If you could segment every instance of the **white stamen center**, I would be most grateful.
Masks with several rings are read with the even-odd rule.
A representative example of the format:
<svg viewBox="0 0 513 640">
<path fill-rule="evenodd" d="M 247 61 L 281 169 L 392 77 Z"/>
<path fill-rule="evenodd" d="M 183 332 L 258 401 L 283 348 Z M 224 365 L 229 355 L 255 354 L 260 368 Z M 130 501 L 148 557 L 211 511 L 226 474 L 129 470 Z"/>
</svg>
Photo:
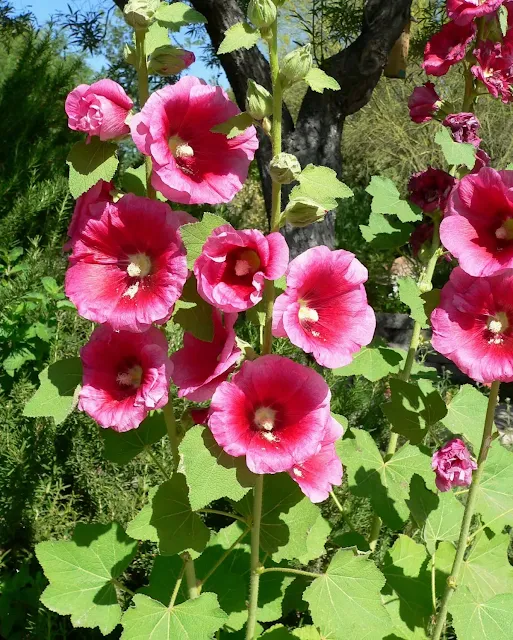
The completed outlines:
<svg viewBox="0 0 513 640">
<path fill-rule="evenodd" d="M 138 277 L 142 278 L 146 276 L 150 273 L 151 269 L 151 260 L 146 254 L 142 253 L 132 255 L 128 256 L 130 261 L 127 268 L 127 272 L 130 277 Z"/>
<path fill-rule="evenodd" d="M 127 386 L 131 386 L 137 389 L 140 385 L 142 380 L 142 375 L 143 371 L 141 366 L 136 365 L 127 371 L 122 373 L 119 373 L 117 377 L 117 382 L 122 385 Z"/>
<path fill-rule="evenodd" d="M 303 477 L 303 473 L 302 472 L 299 468 L 295 467 L 293 467 L 292 472 L 293 470 L 293 474 L 297 477 Z"/>
<path fill-rule="evenodd" d="M 248 274 L 251 270 L 251 268 L 247 260 L 237 260 L 235 264 L 235 268 L 234 269 L 237 276 L 244 276 Z"/>
<path fill-rule="evenodd" d="M 490 332 L 496 335 L 505 331 L 509 326 L 508 315 L 504 312 L 498 312 L 496 315 L 488 319 L 487 323 L 487 327 Z"/>
<path fill-rule="evenodd" d="M 303 304 L 301 304 L 298 314 L 299 320 L 302 321 L 314 322 L 318 322 L 319 318 L 318 312 L 314 309 L 307 306 Z"/>
<path fill-rule="evenodd" d="M 276 415 L 276 411 L 271 408 L 267 407 L 261 407 L 256 410 L 254 417 L 254 421 L 257 427 L 265 432 L 271 432 L 274 427 L 274 423 Z M 264 437 L 267 434 L 263 433 Z"/>
<path fill-rule="evenodd" d="M 175 158 L 189 158 L 194 156 L 194 151 L 190 145 L 182 140 L 179 136 L 173 136 L 168 140 L 168 145 L 171 152 Z"/>
<path fill-rule="evenodd" d="M 137 293 L 139 288 L 139 283 L 138 281 L 133 284 L 129 286 L 127 290 L 123 293 L 123 297 L 128 297 L 131 299 L 133 299 Z"/>
</svg>

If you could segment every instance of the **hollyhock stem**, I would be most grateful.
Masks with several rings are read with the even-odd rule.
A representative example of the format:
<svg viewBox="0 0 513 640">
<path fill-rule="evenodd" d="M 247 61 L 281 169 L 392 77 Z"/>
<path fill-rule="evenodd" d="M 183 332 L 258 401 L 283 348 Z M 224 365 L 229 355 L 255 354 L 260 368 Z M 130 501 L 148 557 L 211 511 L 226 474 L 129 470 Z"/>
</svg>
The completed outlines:
<svg viewBox="0 0 513 640">
<path fill-rule="evenodd" d="M 196 599 L 199 595 L 199 591 L 195 571 L 194 563 L 192 559 L 188 553 L 183 554 L 183 558 L 185 562 L 185 574 L 189 599 Z"/>
<path fill-rule="evenodd" d="M 264 475 L 257 475 L 254 489 L 253 518 L 251 533 L 251 568 L 250 591 L 246 640 L 253 640 L 255 633 L 260 574 L 260 528 L 262 512 Z M 278 23 L 276 19 L 270 27 L 272 36 L 269 45 L 269 53 L 273 98 L 273 114 L 271 136 L 273 156 L 281 153 L 282 139 L 282 89 L 279 74 L 278 41 Z M 266 279 L 264 289 L 264 304 L 266 313 L 261 351 L 262 355 L 270 354 L 272 350 L 272 318 L 275 293 L 274 282 Z M 272 232 L 278 231 L 281 212 L 281 185 L 273 180 L 272 187 L 272 200 L 270 230 Z"/>
<path fill-rule="evenodd" d="M 456 554 L 449 578 L 447 580 L 447 584 L 442 601 L 435 628 L 431 640 L 439 640 L 444 628 L 450 599 L 457 586 L 462 564 L 469 540 L 469 532 L 478 495 L 478 490 L 490 446 L 493 440 L 492 431 L 496 405 L 497 404 L 500 382 L 494 381 L 491 386 L 480 449 L 477 462 L 477 469 L 473 475 L 461 526 L 459 539 L 457 545 Z"/>
<path fill-rule="evenodd" d="M 424 271 L 419 278 L 418 285 L 421 290 L 428 291 L 431 289 L 434 272 L 439 257 L 440 239 L 439 232 L 440 220 L 435 217 L 434 224 L 434 229 L 430 255 L 430 258 Z M 419 322 L 415 322 L 404 366 L 398 376 L 403 381 L 408 382 L 410 377 L 416 354 L 419 345 L 422 326 Z M 369 536 L 369 548 L 374 552 L 380 534 L 382 522 L 378 515 L 374 515 Z M 386 461 L 392 457 L 396 451 L 399 437 L 398 433 L 392 432 L 384 458 Z"/>
<path fill-rule="evenodd" d="M 296 575 L 304 576 L 306 577 L 315 579 L 320 577 L 324 574 L 307 571 L 288 568 L 282 567 L 284 568 L 278 567 L 272 567 L 270 568 L 261 569 L 260 573 L 266 573 L 275 572 L 288 573 Z"/>
<path fill-rule="evenodd" d="M 249 528 L 244 530 L 241 534 L 219 559 L 200 582 L 200 592 L 206 582 L 232 552 L 243 539 L 249 533 L 250 529 Z"/>
<path fill-rule="evenodd" d="M 179 461 L 178 439 L 176 427 L 176 423 L 171 396 L 168 402 L 164 407 L 163 410 L 165 422 L 170 443 L 174 466 L 174 471 L 178 467 Z"/>
<path fill-rule="evenodd" d="M 141 110 L 149 97 L 149 88 L 147 62 L 145 50 L 145 40 L 146 32 L 141 30 L 135 30 L 136 48 L 136 68 L 137 72 L 139 100 Z M 156 193 L 151 183 L 152 164 L 150 156 L 145 156 L 146 182 L 147 196 L 155 200 Z"/>
</svg>

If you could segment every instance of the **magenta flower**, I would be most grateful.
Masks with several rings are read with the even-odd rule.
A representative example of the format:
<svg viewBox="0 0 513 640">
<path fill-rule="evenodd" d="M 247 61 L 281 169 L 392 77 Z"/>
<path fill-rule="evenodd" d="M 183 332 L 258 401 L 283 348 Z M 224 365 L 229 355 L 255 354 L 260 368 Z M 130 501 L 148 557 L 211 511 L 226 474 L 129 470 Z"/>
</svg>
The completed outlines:
<svg viewBox="0 0 513 640">
<path fill-rule="evenodd" d="M 504 0 L 447 0 L 447 11 L 449 18 L 459 25 L 467 25 L 477 18 L 493 13 L 500 7 Z"/>
<path fill-rule="evenodd" d="M 491 160 L 489 155 L 483 150 L 479 149 L 476 154 L 475 165 L 470 173 L 474 174 L 479 172 L 482 168 L 490 165 Z"/>
<path fill-rule="evenodd" d="M 476 27 L 474 23 L 470 23 L 460 27 L 453 22 L 448 22 L 427 42 L 424 53 L 424 61 L 422 66 L 428 75 L 441 76 L 445 75 L 451 66 L 459 62 L 465 57 L 468 45 L 475 38 L 476 32 Z"/>
<path fill-rule="evenodd" d="M 450 129 L 454 140 L 461 143 L 469 143 L 478 148 L 481 140 L 477 135 L 477 132 L 480 126 L 480 123 L 476 116 L 472 113 L 458 113 L 449 115 L 443 120 L 442 124 Z"/>
<path fill-rule="evenodd" d="M 449 491 L 453 486 L 470 486 L 472 479 L 472 474 L 473 470 L 477 469 L 477 465 L 463 441 L 459 439 L 453 439 L 446 444 L 434 453 L 432 460 L 432 468 L 436 473 L 435 483 L 438 489 L 443 492 Z"/>
<path fill-rule="evenodd" d="M 287 274 L 287 289 L 276 299 L 273 315 L 273 334 L 278 337 L 288 337 L 292 343 L 312 355 L 318 363 L 325 367 L 336 368 L 349 364 L 353 358 L 353 354 L 372 341 L 376 323 L 374 312 L 368 304 L 364 284 L 368 276 L 367 270 L 352 253 L 343 250 L 331 251 L 324 245 L 307 250 L 291 262 Z"/>
<path fill-rule="evenodd" d="M 461 179 L 452 192 L 447 205 L 444 219 L 441 224 L 440 234 L 443 245 L 458 259 L 463 270 L 474 276 L 488 276 L 513 267 L 513 171 L 497 171 L 486 166 L 477 173 L 468 175 Z"/>
<path fill-rule="evenodd" d="M 458 266 L 451 274 L 450 281 L 442 288 L 440 306 L 433 311 L 431 318 L 433 331 L 432 344 L 437 351 L 451 360 L 469 377 L 481 383 L 488 383 L 495 380 L 506 382 L 513 382 L 513 301 L 511 293 L 513 289 L 513 272 L 508 271 L 500 275 L 488 277 L 474 277 L 467 274 Z"/>
<path fill-rule="evenodd" d="M 158 329 L 151 327 L 146 333 L 136 334 L 123 331 L 118 332 L 105 325 L 96 328 L 89 341 L 81 350 L 81 356 L 83 367 L 83 382 L 79 397 L 79 409 L 85 411 L 103 428 L 112 428 L 117 431 L 122 432 L 137 428 L 150 410 L 161 408 L 167 403 L 169 384 L 173 366 L 167 355 L 168 346 L 165 336 Z"/>
<path fill-rule="evenodd" d="M 151 95 L 140 113 L 132 118 L 130 124 L 133 139 L 140 152 L 151 157 L 153 164 L 152 185 L 173 202 L 193 204 L 216 204 L 230 201 L 242 187 L 247 175 L 249 165 L 258 146 L 255 128 L 251 126 L 243 133 L 231 139 L 222 134 L 210 132 L 214 126 L 226 121 L 241 112 L 220 87 L 207 85 L 197 78 L 188 76 L 181 79 L 174 85 L 169 85 Z"/>
<path fill-rule="evenodd" d="M 335 450 L 334 442 L 343 436 L 343 429 L 337 421 L 332 418 L 324 439 L 318 452 L 301 464 L 296 464 L 288 473 L 297 483 L 305 495 L 314 503 L 322 502 L 328 498 L 333 486 L 341 484 L 343 472 L 342 464 Z"/>
<path fill-rule="evenodd" d="M 446 172 L 440 169 L 430 167 L 426 170 L 415 174 L 410 178 L 408 185 L 409 198 L 413 203 L 417 205 L 426 213 L 430 213 L 437 210 L 444 211 L 448 198 L 455 183 L 455 179 Z"/>
<path fill-rule="evenodd" d="M 513 95 L 511 90 L 513 81 L 513 43 L 506 43 L 502 44 L 498 42 L 485 41 L 480 43 L 473 53 L 479 63 L 471 67 L 472 74 L 484 84 L 491 95 L 496 98 L 500 98 L 504 104 L 513 101 Z"/>
<path fill-rule="evenodd" d="M 260 474 L 288 471 L 317 453 L 332 424 L 329 387 L 321 376 L 310 368 L 276 355 L 265 355 L 253 361 L 246 361 L 229 382 L 222 382 L 215 392 L 212 401 L 209 425 L 215 439 L 227 454 L 237 457 L 245 455 L 247 466 L 252 472 Z"/>
<path fill-rule="evenodd" d="M 103 79 L 90 85 L 81 84 L 68 94 L 65 104 L 65 110 L 68 117 L 68 126 L 74 130 L 87 133 L 89 138 L 93 136 L 99 136 L 102 141 L 118 138 L 126 135 L 131 131 L 125 122 L 133 106 L 133 102 L 127 95 L 120 85 L 109 79 Z"/>
<path fill-rule="evenodd" d="M 83 194 L 77 199 L 72 217 L 68 229 L 67 234 L 70 239 L 63 246 L 64 251 L 71 250 L 75 240 L 80 234 L 90 219 L 98 219 L 101 215 L 103 208 L 91 206 L 101 203 L 112 202 L 113 199 L 111 193 L 114 187 L 113 183 L 99 180 L 96 184 Z"/>
<path fill-rule="evenodd" d="M 198 292 L 207 302 L 225 312 L 235 312 L 244 311 L 256 305 L 262 298 L 265 279 L 275 280 L 284 275 L 288 264 L 289 252 L 285 239 L 278 233 L 272 233 L 267 236 L 254 229 L 237 231 L 227 224 L 214 230 L 203 246 L 202 253 L 195 263 L 194 270 L 198 285 Z"/>
<path fill-rule="evenodd" d="M 114 204 L 108 203 L 93 205 L 93 218 L 88 223 L 75 241 L 65 281 L 66 294 L 76 306 L 80 315 L 99 324 L 108 323 L 114 330 L 145 331 L 153 323 L 163 323 L 169 319 L 175 302 L 180 296 L 188 273 L 184 248 L 177 230 L 180 224 L 195 220 L 186 213 L 173 211 L 164 203 L 128 194 Z M 102 211 L 99 216 L 96 207 Z"/>
<path fill-rule="evenodd" d="M 236 336 L 233 327 L 238 314 L 224 314 L 223 320 L 220 312 L 216 309 L 212 309 L 214 329 L 214 334 L 212 342 L 207 342 L 200 340 L 188 332 L 184 333 L 184 346 L 171 357 L 174 367 L 173 381 L 179 388 L 178 396 L 197 402 L 202 402 L 210 399 L 220 383 L 226 380 L 235 367 L 237 362 L 241 355 L 241 351 L 236 345 Z"/>
<path fill-rule="evenodd" d="M 411 120 L 416 123 L 423 123 L 432 120 L 434 114 L 440 109 L 442 102 L 436 91 L 433 83 L 428 82 L 423 85 L 415 88 L 408 100 L 408 105 Z"/>
</svg>

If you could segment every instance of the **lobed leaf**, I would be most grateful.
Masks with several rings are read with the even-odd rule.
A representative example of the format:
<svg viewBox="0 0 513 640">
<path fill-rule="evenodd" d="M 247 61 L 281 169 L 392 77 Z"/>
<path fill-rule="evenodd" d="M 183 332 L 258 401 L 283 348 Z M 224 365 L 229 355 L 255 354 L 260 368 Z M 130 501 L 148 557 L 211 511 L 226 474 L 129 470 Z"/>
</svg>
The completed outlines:
<svg viewBox="0 0 513 640">
<path fill-rule="evenodd" d="M 399 192 L 393 181 L 388 178 L 381 176 L 372 176 L 371 181 L 366 190 L 372 197 L 371 212 L 375 213 L 390 214 L 396 215 L 402 223 L 418 221 L 422 219 L 422 215 L 413 209 L 409 203 L 401 199 Z"/>
<path fill-rule="evenodd" d="M 84 193 L 102 179 L 107 182 L 112 180 L 116 171 L 118 166 L 117 151 L 117 145 L 110 142 L 101 142 L 98 136 L 93 136 L 89 142 L 83 141 L 75 143 L 70 152 L 67 159 L 67 163 L 69 166 L 69 189 L 74 198 L 77 198 Z"/>
<path fill-rule="evenodd" d="M 216 215 L 206 212 L 200 222 L 183 225 L 180 228 L 180 235 L 187 251 L 187 264 L 189 269 L 192 270 L 197 259 L 201 254 L 203 246 L 213 230 L 228 223 L 222 218 Z"/>
<path fill-rule="evenodd" d="M 458 143 L 453 140 L 448 128 L 441 126 L 435 136 L 435 141 L 441 148 L 448 165 L 454 165 L 456 166 L 463 165 L 472 170 L 475 164 L 476 149 L 471 143 Z"/>
<path fill-rule="evenodd" d="M 510 640 L 513 626 L 513 593 L 498 595 L 484 602 L 474 596 L 466 587 L 462 586 L 457 589 L 449 604 L 449 610 L 453 619 L 453 624 L 458 640 Z"/>
<path fill-rule="evenodd" d="M 353 361 L 349 364 L 343 367 L 333 370 L 333 374 L 337 376 L 345 376 L 361 375 L 371 382 L 375 382 L 393 373 L 397 373 L 403 361 L 403 356 L 395 350 L 384 346 L 364 347 L 353 357 Z"/>
<path fill-rule="evenodd" d="M 481 442 L 488 401 L 486 397 L 477 389 L 471 385 L 462 385 L 447 406 L 447 414 L 441 421 L 444 426 L 456 435 L 463 435 L 472 445 L 475 453 L 477 454 L 479 450 Z"/>
<path fill-rule="evenodd" d="M 312 67 L 305 77 L 304 80 L 313 91 L 323 93 L 325 89 L 336 90 L 342 89 L 336 79 L 326 74 L 322 69 Z"/>
<path fill-rule="evenodd" d="M 249 127 L 253 125 L 253 118 L 248 112 L 241 112 L 224 122 L 214 126 L 211 130 L 214 133 L 218 133 L 226 135 L 227 139 L 235 138 L 245 132 Z"/>
<path fill-rule="evenodd" d="M 458 539 L 463 516 L 464 508 L 453 493 L 449 492 L 445 492 L 438 495 L 439 503 L 437 508 L 430 513 L 426 520 L 423 535 L 427 548 L 432 555 L 437 547 L 437 543 L 441 541 L 455 541 Z"/>
<path fill-rule="evenodd" d="M 220 55 L 234 51 L 238 49 L 249 49 L 256 45 L 260 38 L 260 32 L 246 23 L 236 23 L 225 32 L 225 36 L 217 52 Z"/>
<path fill-rule="evenodd" d="M 172 31 L 178 31 L 183 27 L 192 24 L 204 24 L 208 21 L 202 14 L 183 2 L 175 2 L 171 4 L 161 3 L 157 9 L 155 16 L 159 24 Z"/>
<path fill-rule="evenodd" d="M 117 432 L 112 429 L 99 429 L 104 446 L 104 455 L 106 459 L 117 464 L 124 465 L 131 461 L 138 455 L 165 436 L 167 432 L 164 417 L 162 412 L 158 411 L 144 420 L 138 428 L 125 432 Z"/>
<path fill-rule="evenodd" d="M 398 220 L 389 220 L 381 213 L 371 212 L 368 225 L 360 225 L 359 227 L 363 237 L 369 243 L 376 249 L 392 249 L 400 247 L 408 242 L 414 227 L 410 224 L 402 223 Z"/>
<path fill-rule="evenodd" d="M 195 276 L 191 275 L 185 283 L 181 298 L 176 302 L 173 317 L 174 322 L 178 324 L 186 331 L 190 333 L 200 340 L 207 342 L 212 342 L 214 334 L 214 329 L 212 315 L 212 308 L 199 294 L 197 290 L 197 282 Z"/>
<path fill-rule="evenodd" d="M 513 522 L 513 455 L 509 451 L 502 447 L 498 443 L 494 443 L 489 452 L 485 465 L 482 478 L 477 491 L 478 495 L 477 499 L 476 510 L 482 517 L 485 524 L 494 532 L 500 533 L 506 524 L 511 526 Z"/>
<path fill-rule="evenodd" d="M 415 281 L 410 277 L 398 278 L 399 299 L 410 308 L 411 312 L 410 314 L 414 321 L 418 322 L 422 328 L 428 327 L 428 319 L 426 315 L 424 306 L 425 302 L 421 297 L 421 293 Z"/>
<path fill-rule="evenodd" d="M 316 202 L 319 206 L 327 211 L 337 207 L 337 198 L 348 198 L 353 196 L 352 190 L 346 185 L 338 179 L 335 171 L 327 167 L 308 164 L 302 171 L 297 179 L 300 184 L 294 187 L 290 194 L 290 200 L 300 198 L 308 198 Z"/>
</svg>

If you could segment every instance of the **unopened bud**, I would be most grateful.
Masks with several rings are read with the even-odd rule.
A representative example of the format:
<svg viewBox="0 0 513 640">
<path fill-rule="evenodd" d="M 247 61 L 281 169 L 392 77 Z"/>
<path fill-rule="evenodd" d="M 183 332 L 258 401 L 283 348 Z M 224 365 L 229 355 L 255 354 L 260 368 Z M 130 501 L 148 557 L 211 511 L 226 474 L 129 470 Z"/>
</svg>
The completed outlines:
<svg viewBox="0 0 513 640">
<path fill-rule="evenodd" d="M 285 0 L 273 0 L 275 5 L 279 8 L 280 7 L 287 1 Z"/>
<path fill-rule="evenodd" d="M 248 89 L 246 99 L 246 111 L 256 120 L 261 120 L 266 116 L 272 115 L 272 96 L 266 89 L 252 80 L 248 80 Z"/>
<path fill-rule="evenodd" d="M 280 70 L 280 77 L 284 86 L 289 86 L 299 81 L 304 79 L 313 66 L 310 43 L 291 52 L 284 57 Z"/>
<path fill-rule="evenodd" d="M 294 155 L 286 153 L 280 153 L 272 158 L 270 165 L 270 174 L 273 181 L 282 184 L 289 184 L 294 181 L 297 180 L 301 172 L 301 167 L 298 160 Z"/>
<path fill-rule="evenodd" d="M 318 203 L 308 198 L 290 200 L 283 214 L 286 221 L 290 223 L 294 227 L 304 227 L 316 222 L 320 221 L 326 216 L 326 211 L 324 208 L 320 207 Z"/>
<path fill-rule="evenodd" d="M 276 18 L 277 13 L 276 6 L 272 0 L 250 0 L 248 7 L 247 15 L 250 20 L 258 29 L 268 27 L 273 23 Z"/>
<path fill-rule="evenodd" d="M 262 121 L 262 128 L 265 134 L 268 135 L 272 132 L 271 131 L 272 127 L 271 122 L 268 117 L 264 117 Z"/>
<path fill-rule="evenodd" d="M 146 30 L 153 21 L 155 13 L 160 4 L 160 0 L 128 0 L 128 1 L 123 10 L 125 21 L 136 30 Z"/>
<path fill-rule="evenodd" d="M 191 65 L 195 60 L 195 56 L 193 52 L 185 50 L 169 45 L 165 45 L 156 48 L 151 54 L 148 66 L 148 72 L 154 74 L 165 76 L 176 75 Z"/>
</svg>

